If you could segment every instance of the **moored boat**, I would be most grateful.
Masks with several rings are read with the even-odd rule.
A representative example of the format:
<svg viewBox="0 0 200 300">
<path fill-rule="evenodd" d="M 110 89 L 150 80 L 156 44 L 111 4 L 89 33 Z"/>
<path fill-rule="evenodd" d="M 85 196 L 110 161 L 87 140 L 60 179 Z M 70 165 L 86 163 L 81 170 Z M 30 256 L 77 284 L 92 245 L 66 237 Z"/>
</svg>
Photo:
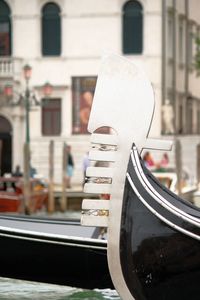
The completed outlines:
<svg viewBox="0 0 200 300">
<path fill-rule="evenodd" d="M 155 103 L 153 89 L 147 77 L 141 69 L 125 58 L 115 55 L 105 55 L 103 59 L 99 74 L 88 127 L 91 134 L 92 149 L 89 156 L 91 160 L 107 162 L 108 168 L 100 168 L 90 167 L 86 173 L 91 179 L 85 186 L 85 191 L 93 193 L 110 194 L 110 201 L 103 199 L 99 202 L 87 199 L 83 201 L 82 225 L 105 226 L 108 230 L 108 261 L 111 277 L 114 285 L 123 300 L 184 300 L 189 299 L 198 300 L 200 292 L 198 282 L 200 266 L 200 234 L 199 230 L 200 224 L 200 210 L 191 203 L 179 197 L 162 184 L 144 165 L 140 156 L 143 149 L 170 150 L 173 142 L 156 139 L 148 138 L 151 125 Z M 97 134 L 96 130 L 104 126 L 110 127 L 110 135 Z"/>
<path fill-rule="evenodd" d="M 120 259 L 123 273 L 129 289 L 136 299 L 175 299 L 198 299 L 198 278 L 200 274 L 200 260 L 199 251 L 200 247 L 199 243 L 200 237 L 200 210 L 189 202 L 182 199 L 163 186 L 144 166 L 138 154 L 136 147 L 133 147 L 128 166 L 123 200 L 120 241 Z"/>
<path fill-rule="evenodd" d="M 0 212 L 8 213 L 19 213 L 24 211 L 22 210 L 26 210 L 26 206 L 24 192 L 24 182 L 22 177 L 17 177 L 7 176 L 5 177 L 0 177 Z M 40 180 L 35 178 L 30 178 L 30 194 L 29 205 L 33 213 L 43 208 L 47 207 L 48 195 L 48 190 L 46 186 Z"/>
<path fill-rule="evenodd" d="M 31 179 L 31 196 L 29 202 L 31 211 L 31 215 L 25 215 L 25 207 L 23 189 L 23 178 L 4 177 L 0 179 L 0 266 L 0 276 L 5 277 L 64 285 L 89 289 L 100 288 L 113 288 L 112 280 L 109 273 L 107 261 L 107 242 L 105 238 L 104 233 L 101 229 L 94 227 L 83 228 L 80 224 L 80 218 L 72 219 L 69 214 L 67 218 L 59 216 L 59 217 L 52 216 L 47 213 L 47 204 L 48 190 L 41 184 L 39 179 Z"/>
<path fill-rule="evenodd" d="M 88 289 L 101 288 L 113 288 L 112 280 L 109 273 L 107 261 L 107 242 L 103 237 L 100 229 L 93 227 L 87 227 L 83 228 L 78 220 L 70 220 L 39 217 L 23 216 L 14 216 L 0 214 L 0 244 L 1 248 L 0 253 L 0 277 L 6 277 L 34 281 L 58 284 Z"/>
</svg>

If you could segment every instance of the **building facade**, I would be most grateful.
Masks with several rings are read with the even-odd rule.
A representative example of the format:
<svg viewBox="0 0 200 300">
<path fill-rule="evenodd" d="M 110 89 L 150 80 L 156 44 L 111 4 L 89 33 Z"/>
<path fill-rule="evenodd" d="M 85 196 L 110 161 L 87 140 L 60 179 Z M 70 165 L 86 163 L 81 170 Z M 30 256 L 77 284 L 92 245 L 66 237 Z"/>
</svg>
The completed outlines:
<svg viewBox="0 0 200 300">
<path fill-rule="evenodd" d="M 53 139 L 55 147 L 55 181 L 60 182 L 62 175 L 62 150 L 64 142 L 71 145 L 75 163 L 75 173 L 73 179 L 74 184 L 82 183 L 82 157 L 89 148 L 89 136 L 87 130 L 87 123 L 100 62 L 102 54 L 107 51 L 123 55 L 139 65 L 145 70 L 154 88 L 156 103 L 156 109 L 150 134 L 153 138 L 163 136 L 170 137 L 178 136 L 184 144 L 194 146 L 199 143 L 200 123 L 200 94 L 199 81 L 194 68 L 194 57 L 196 52 L 195 37 L 200 34 L 200 15 L 198 15 L 200 4 L 198 0 L 128 0 L 103 0 L 99 1 L 89 0 L 58 0 L 49 2 L 44 0 L 0 0 L 0 151 L 1 173 L 11 172 L 18 164 L 23 167 L 23 144 L 25 140 L 26 119 L 24 107 L 7 105 L 9 101 L 17 99 L 26 88 L 22 70 L 25 64 L 29 64 L 32 68 L 32 75 L 30 81 L 30 87 L 39 102 L 44 105 L 30 106 L 30 134 L 31 162 L 38 172 L 48 178 L 49 142 Z M 50 98 L 46 100 L 43 94 L 43 84 L 48 81 L 54 87 Z M 13 85 L 13 99 L 8 99 L 4 92 L 6 85 Z M 186 165 L 191 166 L 191 161 L 186 159 Z"/>
</svg>

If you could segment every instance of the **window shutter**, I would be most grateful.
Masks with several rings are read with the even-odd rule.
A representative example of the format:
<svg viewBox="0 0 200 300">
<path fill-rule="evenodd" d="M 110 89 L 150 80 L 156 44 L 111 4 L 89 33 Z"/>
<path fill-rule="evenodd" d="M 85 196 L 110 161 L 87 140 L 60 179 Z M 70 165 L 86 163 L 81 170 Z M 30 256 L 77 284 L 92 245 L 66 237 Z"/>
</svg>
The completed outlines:
<svg viewBox="0 0 200 300">
<path fill-rule="evenodd" d="M 10 56 L 11 54 L 11 26 L 10 13 L 11 15 L 10 9 L 6 3 L 2 0 L 0 0 L 0 56 Z"/>
<path fill-rule="evenodd" d="M 123 53 L 126 54 L 141 54 L 143 50 L 143 9 L 141 5 L 138 1 L 133 1 L 131 0 L 126 3 L 123 8 Z"/>
<path fill-rule="evenodd" d="M 42 111 L 42 134 L 45 136 L 59 136 L 61 132 L 61 99 L 51 99 L 48 101 L 47 102 L 44 98 L 43 102 Z"/>
<path fill-rule="evenodd" d="M 42 54 L 45 56 L 59 56 L 61 53 L 61 26 L 60 13 L 60 9 L 56 4 L 52 3 L 48 3 L 43 7 L 42 14 Z"/>
</svg>

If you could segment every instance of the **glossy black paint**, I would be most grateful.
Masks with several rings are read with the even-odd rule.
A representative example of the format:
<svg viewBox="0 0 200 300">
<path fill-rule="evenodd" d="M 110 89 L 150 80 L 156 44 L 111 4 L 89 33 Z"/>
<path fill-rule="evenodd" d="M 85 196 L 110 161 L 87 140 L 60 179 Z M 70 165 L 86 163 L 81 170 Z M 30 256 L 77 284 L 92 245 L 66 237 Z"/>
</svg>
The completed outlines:
<svg viewBox="0 0 200 300">
<path fill-rule="evenodd" d="M 122 271 L 127 285 L 131 293 L 136 300 L 195 300 L 199 299 L 200 289 L 199 281 L 200 275 L 200 245 L 199 241 L 180 232 L 169 226 L 152 213 L 141 201 L 135 193 L 126 179 L 123 201 L 121 224 L 120 245 L 120 255 Z M 128 167 L 128 173 L 130 173 L 135 185 L 140 193 L 151 206 L 166 218 L 170 218 L 177 226 L 182 226 L 193 233 L 200 234 L 199 228 L 181 220 L 161 207 L 153 201 L 151 197 L 142 187 L 138 179 L 130 160 Z M 198 217 L 199 210 L 181 199 L 177 200 L 175 195 L 164 188 L 162 192 L 167 196 L 169 200 L 178 205 L 183 209 L 187 210 Z M 162 187 L 143 166 L 144 171 L 148 176 L 155 189 L 161 192 Z"/>
<path fill-rule="evenodd" d="M 35 236 L 29 236 L 17 234 L 2 236 L 0 231 L 0 277 L 6 277 L 27 280 L 50 283 L 58 284 L 88 289 L 101 288 L 113 288 L 112 280 L 111 280 L 108 268 L 107 259 L 107 245 L 103 246 L 95 242 L 90 242 L 69 240 L 54 238 L 42 238 Z M 95 246 L 100 247 L 103 249 L 94 249 Z"/>
<path fill-rule="evenodd" d="M 149 192 L 149 190 L 143 186 L 130 162 L 129 170 L 129 174 L 135 186 L 139 193 L 142 197 L 146 201 L 148 205 L 163 217 L 175 225 L 186 230 L 190 233 L 200 235 L 200 231 L 199 227 L 191 225 L 188 219 L 184 219 L 174 213 L 174 210 L 170 211 L 158 203 Z M 148 173 L 148 180 L 151 184 L 154 189 L 158 192 L 158 194 L 163 196 L 165 200 L 166 200 L 175 207 L 180 209 L 180 211 L 184 212 L 191 216 L 191 215 L 196 217 L 200 219 L 200 213 L 199 208 L 195 207 L 189 202 L 182 199 L 165 188 L 165 191 L 159 181 L 147 170 L 146 171 L 143 165 L 143 172 L 147 175 Z"/>
</svg>

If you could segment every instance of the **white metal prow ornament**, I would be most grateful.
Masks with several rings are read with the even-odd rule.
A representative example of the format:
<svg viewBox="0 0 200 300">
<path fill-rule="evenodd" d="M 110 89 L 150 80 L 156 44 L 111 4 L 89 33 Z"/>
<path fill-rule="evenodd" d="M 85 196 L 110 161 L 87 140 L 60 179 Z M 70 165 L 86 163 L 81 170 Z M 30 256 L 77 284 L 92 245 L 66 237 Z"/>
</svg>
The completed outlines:
<svg viewBox="0 0 200 300">
<path fill-rule="evenodd" d="M 107 250 L 109 268 L 114 285 L 116 289 L 124 300 L 130 300 L 134 299 L 130 291 L 125 282 L 120 262 L 120 228 L 123 196 L 127 167 L 131 149 L 133 142 L 137 147 L 140 154 L 143 148 L 150 149 L 171 150 L 172 145 L 171 141 L 166 141 L 155 139 L 149 139 L 148 136 L 154 112 L 154 93 L 150 82 L 142 70 L 137 67 L 134 63 L 118 55 L 109 54 L 103 56 L 98 76 L 97 83 L 88 125 L 88 130 L 91 134 L 91 142 L 94 148 L 90 152 L 89 156 L 91 160 L 109 162 L 109 167 L 89 167 L 87 171 L 87 176 L 100 179 L 85 184 L 85 192 L 89 193 L 106 194 L 110 194 L 110 200 L 84 200 L 82 207 L 84 211 L 95 210 L 97 214 L 83 214 L 82 219 L 82 224 L 88 226 L 95 226 L 108 227 L 108 252 Z M 111 134 L 98 134 L 94 132 L 104 126 L 111 127 Z"/>
</svg>

